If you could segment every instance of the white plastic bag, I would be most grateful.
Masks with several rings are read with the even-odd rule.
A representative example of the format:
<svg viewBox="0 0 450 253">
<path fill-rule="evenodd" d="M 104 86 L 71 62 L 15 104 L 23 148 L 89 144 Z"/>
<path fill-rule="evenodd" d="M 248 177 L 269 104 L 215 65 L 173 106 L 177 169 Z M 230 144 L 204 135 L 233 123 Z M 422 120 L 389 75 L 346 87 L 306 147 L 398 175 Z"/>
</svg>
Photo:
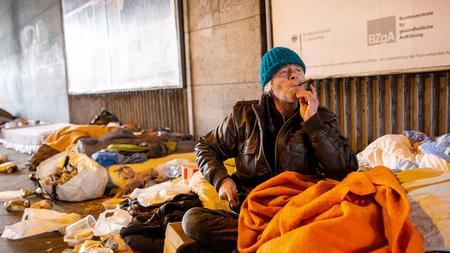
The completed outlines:
<svg viewBox="0 0 450 253">
<path fill-rule="evenodd" d="M 15 240 L 24 238 L 48 232 L 57 231 L 63 233 L 66 226 L 75 222 L 80 219 L 80 215 L 73 213 L 68 214 L 46 209 L 38 209 L 26 208 L 21 221 L 10 226 L 6 226 L 2 234 L 3 238 Z"/>
<path fill-rule="evenodd" d="M 190 163 L 190 161 L 183 159 L 174 159 L 170 161 L 159 165 L 158 165 L 156 169 L 160 177 L 163 181 L 179 177 L 182 175 L 182 166 Z"/>
<path fill-rule="evenodd" d="M 0 194 L 0 201 L 17 200 L 21 200 L 23 199 L 20 191 L 18 190 L 14 191 L 1 191 Z"/>
<path fill-rule="evenodd" d="M 78 170 L 78 174 L 71 178 L 70 180 L 56 188 L 56 193 L 59 200 L 75 202 L 98 198 L 103 196 L 108 180 L 108 175 L 107 170 L 89 157 L 87 155 L 79 153 L 71 152 L 69 154 L 65 151 L 58 154 L 42 162 L 37 169 L 36 176 L 40 179 L 44 179 L 51 175 L 59 162 L 68 155 L 70 156 L 70 163 L 74 165 Z M 41 181 L 41 186 L 46 193 L 52 194 L 53 192 L 52 186 L 48 185 Z"/>
<path fill-rule="evenodd" d="M 170 200 L 174 197 L 179 194 L 187 194 L 191 191 L 190 187 L 180 179 L 161 183 L 143 189 L 137 188 L 130 194 L 130 198 L 138 200 L 139 204 L 145 207 L 150 205 L 162 203 L 168 200 Z"/>
<path fill-rule="evenodd" d="M 95 225 L 94 234 L 96 236 L 100 236 L 110 234 L 118 233 L 122 227 L 128 226 L 128 224 L 132 222 L 132 217 L 127 211 L 120 209 L 116 209 L 112 210 L 107 210 L 101 213 Z"/>
</svg>

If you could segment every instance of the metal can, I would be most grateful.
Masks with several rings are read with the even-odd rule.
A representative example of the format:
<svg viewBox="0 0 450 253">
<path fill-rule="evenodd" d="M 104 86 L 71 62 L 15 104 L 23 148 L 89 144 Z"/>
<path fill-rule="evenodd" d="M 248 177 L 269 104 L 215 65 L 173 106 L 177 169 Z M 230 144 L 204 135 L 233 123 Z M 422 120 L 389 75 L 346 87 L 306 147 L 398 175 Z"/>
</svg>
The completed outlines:
<svg viewBox="0 0 450 253">
<path fill-rule="evenodd" d="M 20 189 L 20 193 L 23 199 L 24 198 L 25 198 L 29 196 L 35 195 L 36 194 L 32 191 L 31 191 L 24 189 Z"/>
<path fill-rule="evenodd" d="M 42 200 L 32 205 L 31 208 L 40 209 L 52 209 L 53 205 L 53 202 L 52 201 L 48 199 L 43 199 L 45 200 Z"/>
<path fill-rule="evenodd" d="M 22 211 L 26 208 L 28 208 L 32 205 L 31 204 L 29 200 L 13 200 L 11 201 L 6 201 L 4 202 L 4 206 L 7 211 Z"/>
<path fill-rule="evenodd" d="M 9 174 L 17 171 L 17 165 L 13 162 L 5 162 L 0 164 L 0 172 L 4 173 L 8 173 Z"/>
</svg>

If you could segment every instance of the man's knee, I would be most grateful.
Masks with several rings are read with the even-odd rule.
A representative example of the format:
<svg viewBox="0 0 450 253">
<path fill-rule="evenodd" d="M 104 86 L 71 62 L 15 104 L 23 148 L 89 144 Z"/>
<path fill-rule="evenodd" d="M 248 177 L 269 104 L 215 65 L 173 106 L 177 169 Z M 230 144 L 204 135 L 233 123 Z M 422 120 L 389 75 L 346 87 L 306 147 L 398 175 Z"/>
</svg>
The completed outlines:
<svg viewBox="0 0 450 253">
<path fill-rule="evenodd" d="M 204 218 L 205 213 L 205 209 L 200 207 L 196 207 L 189 209 L 184 215 L 182 221 L 182 225 L 184 233 L 195 240 L 200 240 L 202 234 L 204 235 L 206 231 L 208 228 L 207 223 Z"/>
</svg>

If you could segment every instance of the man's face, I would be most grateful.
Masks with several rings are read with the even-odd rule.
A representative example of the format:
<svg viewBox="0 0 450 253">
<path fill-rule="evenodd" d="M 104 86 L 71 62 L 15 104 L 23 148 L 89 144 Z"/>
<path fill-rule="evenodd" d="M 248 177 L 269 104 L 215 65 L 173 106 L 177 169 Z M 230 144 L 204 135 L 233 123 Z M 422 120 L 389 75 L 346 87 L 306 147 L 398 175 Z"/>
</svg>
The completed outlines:
<svg viewBox="0 0 450 253">
<path fill-rule="evenodd" d="M 284 66 L 276 72 L 273 76 L 271 80 L 273 96 L 274 94 L 280 101 L 285 102 L 293 103 L 298 101 L 298 98 L 296 96 L 296 92 L 300 90 L 305 90 L 307 84 L 302 84 L 305 80 L 305 76 L 304 72 L 300 66 L 293 64 L 289 64 Z"/>
</svg>

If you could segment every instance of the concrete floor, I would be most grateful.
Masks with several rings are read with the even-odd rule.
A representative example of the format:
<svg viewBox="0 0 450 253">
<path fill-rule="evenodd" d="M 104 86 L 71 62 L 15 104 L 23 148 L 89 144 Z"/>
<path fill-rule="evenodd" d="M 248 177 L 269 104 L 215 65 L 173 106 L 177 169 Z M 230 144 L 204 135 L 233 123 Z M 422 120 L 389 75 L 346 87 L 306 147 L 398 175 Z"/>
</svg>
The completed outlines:
<svg viewBox="0 0 450 253">
<path fill-rule="evenodd" d="M 63 235 L 58 232 L 53 232 L 19 240 L 8 240 L 0 237 L 0 253 L 29 253 L 33 252 L 58 253 L 69 247 L 63 241 Z M 16 162 L 19 168 L 18 171 L 12 174 L 0 174 L 0 191 L 27 189 L 34 191 L 35 187 L 32 181 L 28 179 L 29 171 L 23 169 L 23 166 L 28 159 L 28 155 L 21 154 L 5 148 L 0 145 L 0 154 L 7 154 L 10 161 Z M 77 203 L 60 202 L 54 203 L 53 210 L 69 213 L 74 212 L 79 214 L 83 217 L 91 213 L 96 218 L 104 209 L 101 204 L 105 199 L 100 199 L 96 200 Z M 5 225 L 10 225 L 19 221 L 22 217 L 23 212 L 7 212 L 1 204 L 0 209 L 0 230 L 3 231 Z M 29 199 L 32 204 L 42 199 L 33 197 Z"/>
</svg>

